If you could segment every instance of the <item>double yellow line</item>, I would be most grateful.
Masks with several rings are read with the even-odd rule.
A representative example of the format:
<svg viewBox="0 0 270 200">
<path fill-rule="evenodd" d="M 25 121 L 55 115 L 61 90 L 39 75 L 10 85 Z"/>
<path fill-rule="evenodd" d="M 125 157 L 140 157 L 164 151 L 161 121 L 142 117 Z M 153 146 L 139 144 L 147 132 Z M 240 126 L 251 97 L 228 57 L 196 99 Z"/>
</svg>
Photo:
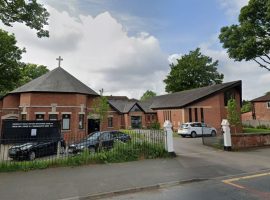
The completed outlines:
<svg viewBox="0 0 270 200">
<path fill-rule="evenodd" d="M 270 172 L 267 173 L 263 173 L 257 174 L 246 176 L 236 178 L 228 179 L 222 181 L 223 183 L 228 184 L 241 189 L 244 189 L 245 187 L 238 184 L 232 182 L 243 180 L 255 178 L 259 177 L 266 176 L 270 175 Z"/>
</svg>

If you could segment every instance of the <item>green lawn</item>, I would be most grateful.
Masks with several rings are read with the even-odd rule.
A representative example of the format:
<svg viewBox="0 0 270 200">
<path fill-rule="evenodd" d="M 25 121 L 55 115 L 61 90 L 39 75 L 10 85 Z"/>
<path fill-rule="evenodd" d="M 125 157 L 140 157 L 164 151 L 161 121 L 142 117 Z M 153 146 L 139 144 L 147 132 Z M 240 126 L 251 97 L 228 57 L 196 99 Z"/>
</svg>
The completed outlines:
<svg viewBox="0 0 270 200">
<path fill-rule="evenodd" d="M 246 133 L 269 133 L 270 135 L 270 130 L 269 129 L 265 129 L 251 128 L 243 128 L 243 132 Z"/>
</svg>

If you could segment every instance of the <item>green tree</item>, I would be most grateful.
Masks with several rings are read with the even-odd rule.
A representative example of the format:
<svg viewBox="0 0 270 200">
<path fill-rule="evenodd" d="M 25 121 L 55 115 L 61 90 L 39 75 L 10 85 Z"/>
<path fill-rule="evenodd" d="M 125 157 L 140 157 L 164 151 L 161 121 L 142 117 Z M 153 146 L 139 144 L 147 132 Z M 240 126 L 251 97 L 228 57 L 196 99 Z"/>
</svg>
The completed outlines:
<svg viewBox="0 0 270 200">
<path fill-rule="evenodd" d="M 0 95 L 4 95 L 5 94 L 9 91 L 14 89 L 17 85 L 18 81 L 20 77 L 20 70 L 21 62 L 20 64 L 21 54 L 26 51 L 16 46 L 17 42 L 13 34 L 8 34 L 7 32 L 0 29 L 0 82 Z"/>
<path fill-rule="evenodd" d="M 230 99 L 228 102 L 227 113 L 227 117 L 230 124 L 230 125 L 234 127 L 234 133 L 236 133 L 236 127 L 241 124 L 241 119 L 240 114 L 237 108 L 237 103 L 235 99 Z"/>
<path fill-rule="evenodd" d="M 142 96 L 140 99 L 141 101 L 145 101 L 151 98 L 156 96 L 156 93 L 150 90 L 147 90 Z"/>
<path fill-rule="evenodd" d="M 46 66 L 33 64 L 29 63 L 25 64 L 24 62 L 20 70 L 20 78 L 17 86 L 19 86 L 23 85 L 32 80 L 39 77 L 44 74 L 48 72 L 49 71 Z"/>
<path fill-rule="evenodd" d="M 221 28 L 221 32 L 219 36 L 220 42 L 223 43 L 223 48 L 227 49 L 229 57 L 237 61 L 241 61 L 244 60 L 248 61 L 252 60 L 256 62 L 259 66 L 270 71 L 270 59 L 269 55 L 270 47 L 270 0 L 250 0 L 247 6 L 244 6 L 241 10 L 239 17 L 239 24 L 235 25 L 227 26 Z"/>
<path fill-rule="evenodd" d="M 190 51 L 189 54 L 183 56 L 177 60 L 177 64 L 170 64 L 171 70 L 169 74 L 164 81 L 166 85 L 165 92 L 176 92 L 210 85 L 222 83 L 224 76 L 223 74 L 217 72 L 218 61 L 212 61 L 212 58 L 208 57 L 209 56 L 202 55 L 199 48 L 194 51 Z"/>
<path fill-rule="evenodd" d="M 242 104 L 241 113 L 243 113 L 250 112 L 252 108 L 252 105 L 250 101 L 243 100 Z"/>
<path fill-rule="evenodd" d="M 104 123 L 108 113 L 110 106 L 109 106 L 107 97 L 103 96 L 103 88 L 100 92 L 100 96 L 94 99 L 93 102 L 93 110 L 89 115 L 90 118 L 99 118 L 100 122 L 100 131 L 101 129 L 102 123 Z"/>
<path fill-rule="evenodd" d="M 37 31 L 37 36 L 40 37 L 49 37 L 49 33 L 47 29 L 45 31 L 44 26 L 48 25 L 48 20 L 49 14 L 45 8 L 35 0 L 26 0 L 28 1 L 22 0 L 0 0 L 0 20 L 7 26 L 12 26 L 13 22 L 23 23 L 27 26 Z"/>
</svg>

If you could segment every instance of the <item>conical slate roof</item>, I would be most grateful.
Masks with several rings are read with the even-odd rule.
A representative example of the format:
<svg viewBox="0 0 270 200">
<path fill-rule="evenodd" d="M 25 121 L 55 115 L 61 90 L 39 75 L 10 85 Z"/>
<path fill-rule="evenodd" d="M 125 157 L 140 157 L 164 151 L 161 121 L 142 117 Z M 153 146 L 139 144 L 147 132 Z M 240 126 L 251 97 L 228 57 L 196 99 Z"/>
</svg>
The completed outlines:
<svg viewBox="0 0 270 200">
<path fill-rule="evenodd" d="M 98 95 L 95 91 L 90 88 L 77 79 L 62 68 L 58 67 L 53 70 L 35 79 L 16 89 L 10 92 L 11 93 L 15 93 L 36 92 L 50 92 L 57 93 L 55 92 L 66 93 L 76 93 L 94 95 Z"/>
</svg>

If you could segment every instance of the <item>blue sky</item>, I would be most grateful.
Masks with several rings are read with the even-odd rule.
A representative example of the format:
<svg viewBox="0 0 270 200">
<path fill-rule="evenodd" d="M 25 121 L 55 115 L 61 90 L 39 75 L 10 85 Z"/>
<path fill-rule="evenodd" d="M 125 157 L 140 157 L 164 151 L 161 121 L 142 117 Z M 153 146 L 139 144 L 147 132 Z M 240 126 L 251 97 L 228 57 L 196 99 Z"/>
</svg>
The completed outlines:
<svg viewBox="0 0 270 200">
<path fill-rule="evenodd" d="M 206 1 L 198 0 L 130 0 L 81 0 L 76 3 L 77 13 L 96 16 L 103 12 L 108 11 L 125 26 L 129 35 L 135 35 L 140 32 L 146 32 L 158 38 L 162 49 L 169 54 L 172 54 L 176 52 L 187 52 L 196 48 L 203 42 L 208 40 L 217 34 L 222 26 L 230 25 L 232 23 L 237 23 L 237 16 L 230 16 L 226 14 L 226 7 L 222 5 L 220 0 L 208 0 Z M 59 7 L 65 8 L 64 4 L 59 4 Z M 216 48 L 221 47 L 221 45 L 217 43 Z M 71 10 L 67 6 L 66 10 Z"/>
<path fill-rule="evenodd" d="M 50 38 L 37 38 L 34 31 L 23 25 L 17 24 L 12 29 L 0 24 L 0 27 L 15 34 L 19 46 L 25 47 L 27 51 L 23 56 L 23 61 L 33 63 L 45 65 L 50 69 L 54 69 L 57 65 L 56 58 L 61 55 L 64 59 L 61 66 L 97 92 L 103 87 L 106 95 L 126 95 L 131 98 L 140 98 L 146 90 L 151 90 L 159 94 L 165 94 L 165 86 L 163 81 L 170 71 L 169 63 L 199 46 L 203 54 L 211 57 L 215 60 L 219 60 L 218 71 L 224 74 L 224 82 L 242 80 L 243 84 L 243 99 L 252 99 L 262 95 L 270 89 L 270 73 L 260 68 L 254 62 L 235 62 L 229 58 L 226 52 L 222 47 L 218 39 L 220 28 L 237 22 L 241 7 L 248 4 L 248 0 L 126 0 L 67 0 L 63 1 L 47 0 L 41 0 L 50 13 L 49 26 Z"/>
<path fill-rule="evenodd" d="M 230 25 L 232 23 L 237 23 L 237 16 L 230 16 L 226 15 L 226 8 L 221 5 L 219 0 L 209 0 L 205 1 L 199 0 L 191 0 L 187 1 L 181 0 L 147 0 L 149 1 L 141 0 L 114 0 L 110 1 L 104 1 L 112 3 L 97 3 L 95 8 L 91 9 L 91 4 L 83 1 L 81 3 L 81 7 L 84 12 L 92 13 L 96 15 L 102 11 L 109 10 L 113 16 L 117 18 L 127 26 L 130 34 L 135 34 L 138 32 L 144 31 L 153 35 L 159 39 L 162 49 L 170 54 L 177 52 L 187 52 L 199 46 L 203 42 L 209 40 L 210 37 L 217 34 L 222 26 Z M 130 22 L 121 18 L 121 15 L 137 17 L 139 21 L 131 20 Z M 222 45 L 217 44 L 217 48 Z"/>
</svg>

